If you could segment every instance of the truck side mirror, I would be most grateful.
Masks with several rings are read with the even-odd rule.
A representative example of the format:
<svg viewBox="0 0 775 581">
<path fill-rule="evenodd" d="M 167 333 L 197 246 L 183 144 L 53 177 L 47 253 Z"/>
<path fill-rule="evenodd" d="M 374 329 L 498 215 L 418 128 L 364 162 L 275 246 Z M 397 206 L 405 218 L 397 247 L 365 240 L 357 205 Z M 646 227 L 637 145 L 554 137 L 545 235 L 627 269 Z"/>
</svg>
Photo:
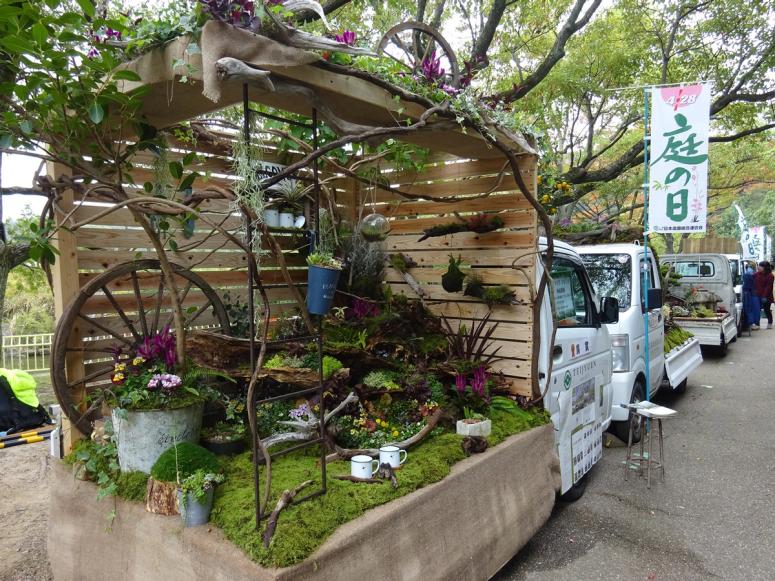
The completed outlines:
<svg viewBox="0 0 775 581">
<path fill-rule="evenodd" d="M 611 297 L 604 297 L 601 302 L 601 309 L 600 322 L 603 324 L 609 324 L 618 323 L 619 319 L 619 304 L 618 299 Z"/>
<path fill-rule="evenodd" d="M 662 290 L 657 288 L 651 288 L 647 290 L 648 306 L 649 310 L 654 309 L 661 308 L 663 305 Z M 646 313 L 645 312 L 645 302 L 642 302 L 642 312 Z"/>
</svg>

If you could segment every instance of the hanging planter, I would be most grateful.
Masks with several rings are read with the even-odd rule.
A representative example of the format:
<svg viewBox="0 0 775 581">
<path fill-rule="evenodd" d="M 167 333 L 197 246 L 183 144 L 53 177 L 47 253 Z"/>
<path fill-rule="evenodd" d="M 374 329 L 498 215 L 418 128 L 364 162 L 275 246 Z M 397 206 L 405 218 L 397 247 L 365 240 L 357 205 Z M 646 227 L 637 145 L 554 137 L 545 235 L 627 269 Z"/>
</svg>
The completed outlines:
<svg viewBox="0 0 775 581">
<path fill-rule="evenodd" d="M 364 218 L 361 224 L 360 232 L 362 237 L 369 242 L 375 242 L 384 241 L 387 237 L 390 231 L 390 225 L 388 219 L 382 215 L 377 213 L 373 213 Z"/>
<path fill-rule="evenodd" d="M 336 290 L 342 267 L 342 263 L 330 254 L 321 252 L 311 254 L 307 257 L 308 271 L 307 308 L 310 314 L 326 315 L 330 310 Z"/>
</svg>

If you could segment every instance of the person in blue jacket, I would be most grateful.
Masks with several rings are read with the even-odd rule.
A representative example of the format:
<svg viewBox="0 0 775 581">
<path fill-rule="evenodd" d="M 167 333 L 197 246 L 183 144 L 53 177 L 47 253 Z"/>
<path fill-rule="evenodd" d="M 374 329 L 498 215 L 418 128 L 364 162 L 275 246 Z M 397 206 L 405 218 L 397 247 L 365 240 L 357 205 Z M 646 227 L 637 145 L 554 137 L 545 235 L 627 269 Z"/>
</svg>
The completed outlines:
<svg viewBox="0 0 775 581">
<path fill-rule="evenodd" d="M 743 315 L 744 317 L 743 328 L 758 329 L 761 315 L 761 299 L 754 291 L 754 271 L 750 263 L 747 263 L 745 269 L 742 279 L 742 287 Z"/>
</svg>

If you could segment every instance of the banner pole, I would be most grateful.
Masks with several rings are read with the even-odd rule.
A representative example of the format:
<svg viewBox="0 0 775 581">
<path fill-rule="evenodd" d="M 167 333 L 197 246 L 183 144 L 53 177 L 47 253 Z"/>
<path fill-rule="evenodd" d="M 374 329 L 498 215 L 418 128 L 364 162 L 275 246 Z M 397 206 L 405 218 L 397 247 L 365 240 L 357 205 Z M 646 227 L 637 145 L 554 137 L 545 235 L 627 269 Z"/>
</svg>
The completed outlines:
<svg viewBox="0 0 775 581">
<path fill-rule="evenodd" d="M 649 101 L 649 88 L 644 88 L 643 92 L 644 98 L 644 167 L 643 186 L 644 204 L 643 227 L 643 249 L 642 280 L 642 295 L 644 307 L 643 319 L 645 335 L 645 375 L 646 379 L 645 392 L 645 400 L 650 402 L 650 339 L 649 334 L 650 328 L 649 305 L 648 299 L 649 281 L 648 273 L 651 267 L 648 257 L 648 235 L 649 223 L 648 219 L 649 205 Z"/>
</svg>

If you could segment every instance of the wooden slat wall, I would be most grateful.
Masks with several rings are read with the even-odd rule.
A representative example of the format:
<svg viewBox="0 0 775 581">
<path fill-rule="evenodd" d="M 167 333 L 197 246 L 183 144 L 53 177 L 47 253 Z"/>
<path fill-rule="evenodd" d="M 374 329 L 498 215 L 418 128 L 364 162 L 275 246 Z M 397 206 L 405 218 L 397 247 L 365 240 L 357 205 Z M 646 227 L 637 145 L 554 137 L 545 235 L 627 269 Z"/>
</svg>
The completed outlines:
<svg viewBox="0 0 775 581">
<path fill-rule="evenodd" d="M 438 314 L 445 314 L 453 325 L 467 324 L 490 311 L 486 305 L 461 293 L 447 294 L 439 284 L 450 254 L 459 255 L 481 275 L 487 284 L 505 284 L 513 287 L 520 305 L 494 307 L 490 312 L 499 325 L 494 335 L 501 359 L 494 366 L 511 379 L 513 392 L 529 396 L 532 346 L 532 315 L 529 303 L 529 287 L 524 275 L 510 267 L 515 258 L 536 248 L 536 214 L 519 192 L 502 159 L 451 161 L 448 155 L 433 155 L 422 172 L 386 170 L 383 175 L 393 187 L 418 196 L 455 197 L 453 204 L 426 199 L 409 200 L 379 188 L 366 195 L 352 178 L 335 178 L 328 183 L 333 187 L 342 210 L 353 219 L 360 196 L 366 196 L 367 205 L 389 217 L 392 229 L 384 250 L 409 254 L 419 265 L 411 272 L 429 294 L 431 309 Z M 109 268 L 137 258 L 156 258 L 148 238 L 125 208 L 101 218 L 77 231 L 77 259 L 79 284 L 84 285 Z M 245 302 L 247 295 L 246 256 L 236 245 L 210 233 L 212 229 L 200 219 L 190 240 L 179 233 L 175 237 L 180 250 L 169 254 L 173 262 L 196 271 L 222 296 L 225 291 Z M 497 212 L 505 222 L 502 230 L 486 234 L 464 233 L 417 242 L 424 228 L 454 220 L 454 211 L 463 216 L 481 212 Z M 84 324 L 83 334 L 92 350 L 85 358 L 92 361 L 117 340 L 106 335 L 104 328 L 120 329 L 123 325 L 107 297 L 100 295 L 90 301 L 90 314 L 96 315 L 98 324 Z M 229 152 L 221 146 L 204 144 L 196 147 L 203 158 L 197 170 L 207 174 L 202 184 L 231 185 Z M 272 302 L 273 317 L 296 306 L 271 255 L 261 258 L 262 275 Z M 242 227 L 241 217 L 222 201 L 207 201 L 200 208 L 207 217 L 239 237 Z M 293 279 L 303 286 L 306 279 L 306 265 L 295 249 L 300 241 L 289 233 L 277 235 Z M 135 324 L 137 308 L 129 279 L 113 284 L 110 291 Z M 153 179 L 152 158 L 147 154 L 137 155 L 130 188 L 140 189 L 143 182 Z M 387 268 L 386 280 L 396 292 L 417 298 L 399 273 Z M 521 156 L 521 168 L 524 181 L 535 189 L 535 157 Z M 76 222 L 97 216 L 105 206 L 92 205 L 81 207 L 74 215 Z M 279 156 L 270 146 L 264 159 L 287 164 L 300 158 L 299 152 Z M 206 301 L 201 293 L 191 291 L 186 298 L 184 307 L 198 307 Z M 157 291 L 156 282 L 139 278 L 143 295 L 153 298 Z M 169 160 L 182 158 L 189 147 L 184 143 L 175 141 Z M 199 325 L 213 324 L 209 310 L 196 320 Z M 168 300 L 162 309 L 160 321 L 169 319 Z M 92 362 L 86 366 L 87 373 L 95 368 Z"/>
<path fill-rule="evenodd" d="M 373 208 L 387 216 L 391 222 L 391 232 L 385 243 L 387 253 L 401 252 L 408 255 L 419 265 L 409 271 L 431 297 L 425 300 L 433 312 L 447 316 L 454 328 L 464 323 L 470 328 L 473 318 L 480 318 L 490 312 L 493 321 L 499 321 L 494 336 L 493 349 L 499 348 L 498 356 L 503 358 L 493 365 L 510 380 L 512 393 L 531 396 L 531 371 L 533 326 L 529 286 L 524 274 L 510 267 L 514 259 L 533 251 L 536 247 L 537 227 L 536 213 L 516 188 L 513 176 L 500 174 L 505 162 L 491 159 L 465 161 L 427 166 L 423 172 L 403 172 L 386 175 L 393 187 L 412 194 L 439 197 L 458 196 L 454 204 L 429 200 L 411 201 L 382 190 L 367 197 Z M 446 271 L 450 253 L 459 256 L 482 276 L 486 284 L 505 284 L 513 289 L 520 304 L 512 306 L 496 306 L 491 309 L 477 299 L 459 293 L 449 294 L 441 286 L 441 277 Z M 463 217 L 480 212 L 498 213 L 504 221 L 504 227 L 498 231 L 484 234 L 464 233 L 432 238 L 419 242 L 423 229 L 455 220 L 455 211 Z M 417 298 L 400 273 L 387 268 L 386 280 L 395 292 Z M 535 191 L 535 158 L 523 155 L 520 159 L 522 178 Z M 527 271 L 532 280 L 535 276 L 531 266 Z"/>
</svg>

